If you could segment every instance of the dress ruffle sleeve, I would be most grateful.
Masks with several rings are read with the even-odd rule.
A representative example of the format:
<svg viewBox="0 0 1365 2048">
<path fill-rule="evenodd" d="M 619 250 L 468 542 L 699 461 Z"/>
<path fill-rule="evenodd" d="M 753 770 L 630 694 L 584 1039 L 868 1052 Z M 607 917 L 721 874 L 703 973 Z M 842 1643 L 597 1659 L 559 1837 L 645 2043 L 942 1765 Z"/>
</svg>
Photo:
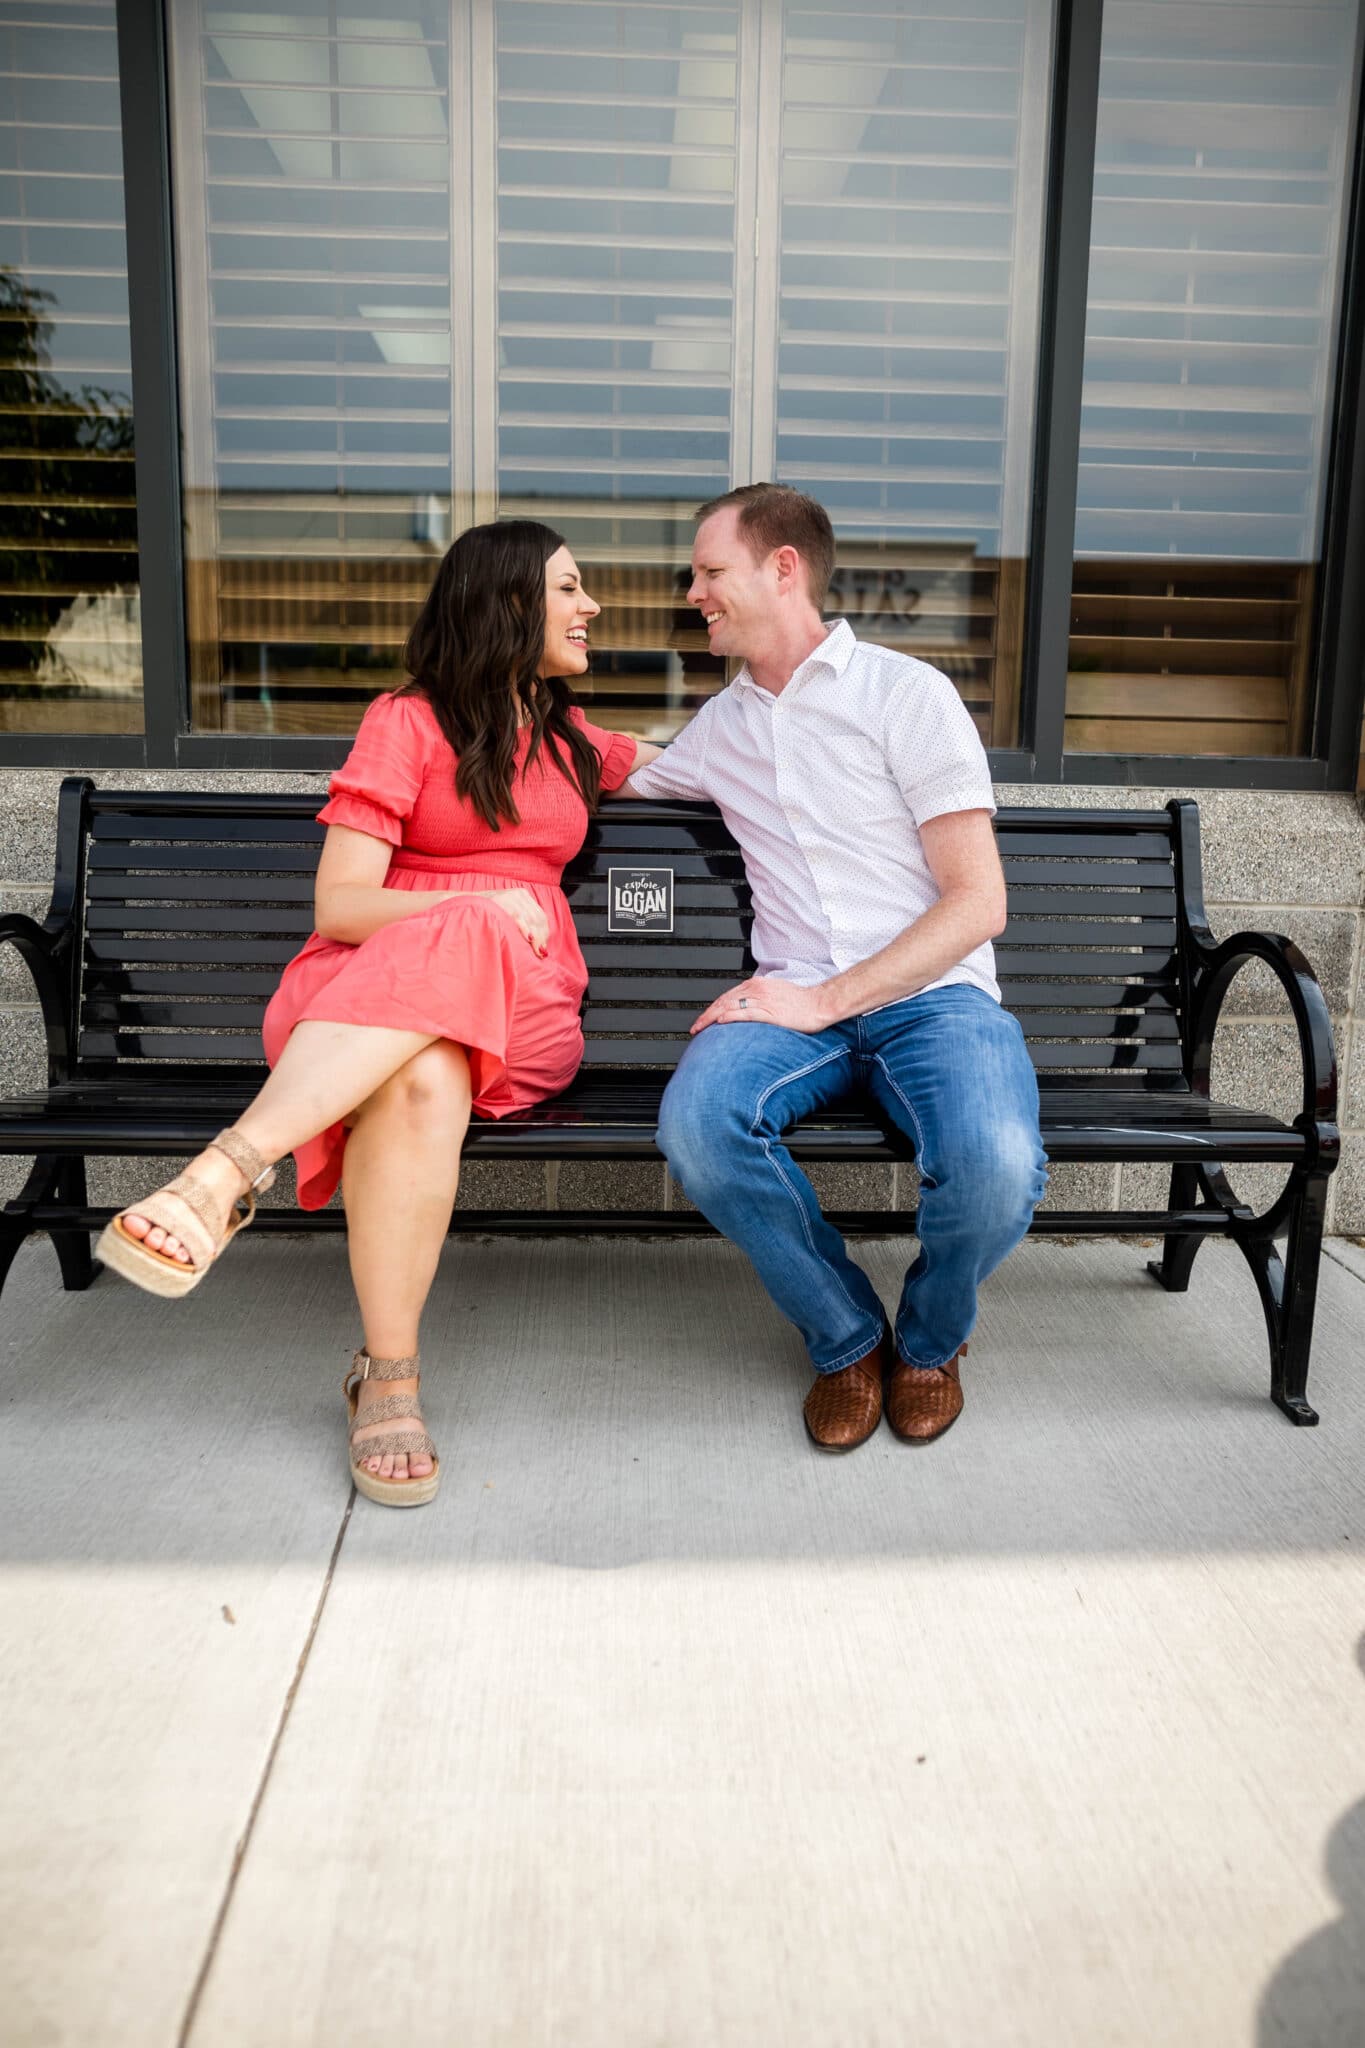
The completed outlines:
<svg viewBox="0 0 1365 2048">
<path fill-rule="evenodd" d="M 399 846 L 403 838 L 403 822 L 411 815 L 422 784 L 425 759 L 429 748 L 429 733 L 417 699 L 384 694 L 368 706 L 345 764 L 329 779 L 329 799 L 317 815 L 323 825 L 338 824 Z"/>
<path fill-rule="evenodd" d="M 577 726 L 598 753 L 601 760 L 601 786 L 604 792 L 619 789 L 630 774 L 636 751 L 636 740 L 630 735 L 612 732 L 591 724 L 578 706 L 571 706 L 569 713 L 570 721 Z"/>
</svg>

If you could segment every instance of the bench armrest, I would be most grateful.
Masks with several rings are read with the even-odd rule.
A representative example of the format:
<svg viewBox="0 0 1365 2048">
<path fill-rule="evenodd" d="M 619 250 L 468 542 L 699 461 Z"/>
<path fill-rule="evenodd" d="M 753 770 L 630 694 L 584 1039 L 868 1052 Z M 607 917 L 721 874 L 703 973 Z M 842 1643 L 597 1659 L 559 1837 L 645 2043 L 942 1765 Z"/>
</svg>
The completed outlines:
<svg viewBox="0 0 1365 2048">
<path fill-rule="evenodd" d="M 49 1081 L 54 1084 L 70 1078 L 72 1049 L 74 1042 L 74 1020 L 70 1010 L 65 955 L 71 943 L 71 925 L 65 920 L 55 921 L 51 917 L 43 924 L 22 913 L 0 914 L 0 943 L 12 943 L 24 959 L 32 975 L 43 1016 L 49 1059 Z"/>
<path fill-rule="evenodd" d="M 1208 1095 L 1213 1038 L 1226 994 L 1237 972 L 1250 961 L 1259 960 L 1268 965 L 1286 991 L 1297 1030 L 1303 1069 L 1303 1104 L 1294 1124 L 1309 1136 L 1332 1138 L 1321 1126 L 1334 1126 L 1337 1108 L 1337 1065 L 1331 1021 L 1321 987 L 1307 959 L 1293 941 L 1281 934 L 1252 931 L 1240 932 L 1215 945 L 1206 929 L 1195 928 L 1189 933 L 1197 956 L 1192 991 L 1191 1084 L 1198 1092 Z"/>
</svg>

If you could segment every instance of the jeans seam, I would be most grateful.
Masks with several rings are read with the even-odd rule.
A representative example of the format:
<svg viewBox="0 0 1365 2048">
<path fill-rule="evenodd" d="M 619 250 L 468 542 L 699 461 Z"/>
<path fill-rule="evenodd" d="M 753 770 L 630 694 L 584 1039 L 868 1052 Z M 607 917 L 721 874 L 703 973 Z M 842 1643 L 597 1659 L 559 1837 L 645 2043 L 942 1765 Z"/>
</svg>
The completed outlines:
<svg viewBox="0 0 1365 2048">
<path fill-rule="evenodd" d="M 913 1126 L 917 1149 L 917 1161 L 923 1173 L 923 1161 L 926 1148 L 921 1123 L 912 1105 L 892 1075 L 881 1052 L 873 1053 L 873 1061 L 881 1070 L 888 1086 L 902 1104 Z"/>
<path fill-rule="evenodd" d="M 815 1245 L 808 1216 L 800 1196 L 773 1155 L 770 1138 L 764 1137 L 760 1140 L 766 1161 L 796 1208 L 803 1236 L 812 1257 L 820 1263 L 834 1281 L 843 1298 L 856 1315 L 862 1312 L 828 1258 Z M 798 1069 L 774 1079 L 763 1092 L 756 1105 L 749 1133 L 751 1138 L 759 1136 L 758 1127 L 766 1103 L 777 1089 L 800 1079 L 845 1056 L 847 1049 L 842 1047 Z M 864 1354 L 855 1351 L 854 1358 Z"/>
</svg>

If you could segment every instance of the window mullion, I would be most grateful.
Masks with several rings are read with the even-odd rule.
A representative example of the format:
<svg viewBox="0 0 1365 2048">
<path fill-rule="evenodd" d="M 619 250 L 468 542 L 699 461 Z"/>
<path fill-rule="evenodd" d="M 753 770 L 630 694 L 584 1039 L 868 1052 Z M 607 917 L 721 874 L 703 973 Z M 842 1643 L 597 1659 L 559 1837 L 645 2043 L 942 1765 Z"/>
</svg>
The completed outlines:
<svg viewBox="0 0 1365 2048">
<path fill-rule="evenodd" d="M 173 765 L 177 735 L 184 729 L 187 708 L 183 551 L 179 512 L 180 424 L 178 419 L 165 39 L 161 0 L 118 0 L 116 11 L 122 129 L 130 333 L 146 757 L 150 765 Z"/>
<path fill-rule="evenodd" d="M 1058 11 L 1048 235 L 1044 259 L 1035 503 L 1030 602 L 1031 631 L 1024 672 L 1025 737 L 1031 741 L 1039 781 L 1062 780 L 1067 679 L 1102 20 L 1102 0 L 1066 0 Z"/>
</svg>

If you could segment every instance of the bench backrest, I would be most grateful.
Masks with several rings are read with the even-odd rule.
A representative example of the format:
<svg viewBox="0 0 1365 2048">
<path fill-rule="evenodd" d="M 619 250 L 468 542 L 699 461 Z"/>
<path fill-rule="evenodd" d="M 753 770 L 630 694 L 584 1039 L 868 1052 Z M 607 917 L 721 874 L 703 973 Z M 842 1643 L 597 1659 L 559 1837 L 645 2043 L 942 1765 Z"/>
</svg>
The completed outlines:
<svg viewBox="0 0 1365 2048">
<path fill-rule="evenodd" d="M 71 880 L 85 904 L 77 1061 L 88 1069 L 128 1060 L 260 1065 L 260 1020 L 281 969 L 312 929 L 313 876 L 323 836 L 315 796 L 100 792 L 86 792 Z M 996 830 L 1009 886 L 1010 920 L 996 955 L 1005 1000 L 1022 1021 L 1037 1069 L 1077 1085 L 1181 1086 L 1178 825 L 1168 812 L 1078 812 L 1014 809 L 1000 812 Z M 710 805 L 608 802 L 564 878 L 591 978 L 585 1021 L 588 1066 L 671 1069 L 687 1041 L 687 1025 L 711 997 L 750 970 L 748 891 L 738 850 Z"/>
</svg>

